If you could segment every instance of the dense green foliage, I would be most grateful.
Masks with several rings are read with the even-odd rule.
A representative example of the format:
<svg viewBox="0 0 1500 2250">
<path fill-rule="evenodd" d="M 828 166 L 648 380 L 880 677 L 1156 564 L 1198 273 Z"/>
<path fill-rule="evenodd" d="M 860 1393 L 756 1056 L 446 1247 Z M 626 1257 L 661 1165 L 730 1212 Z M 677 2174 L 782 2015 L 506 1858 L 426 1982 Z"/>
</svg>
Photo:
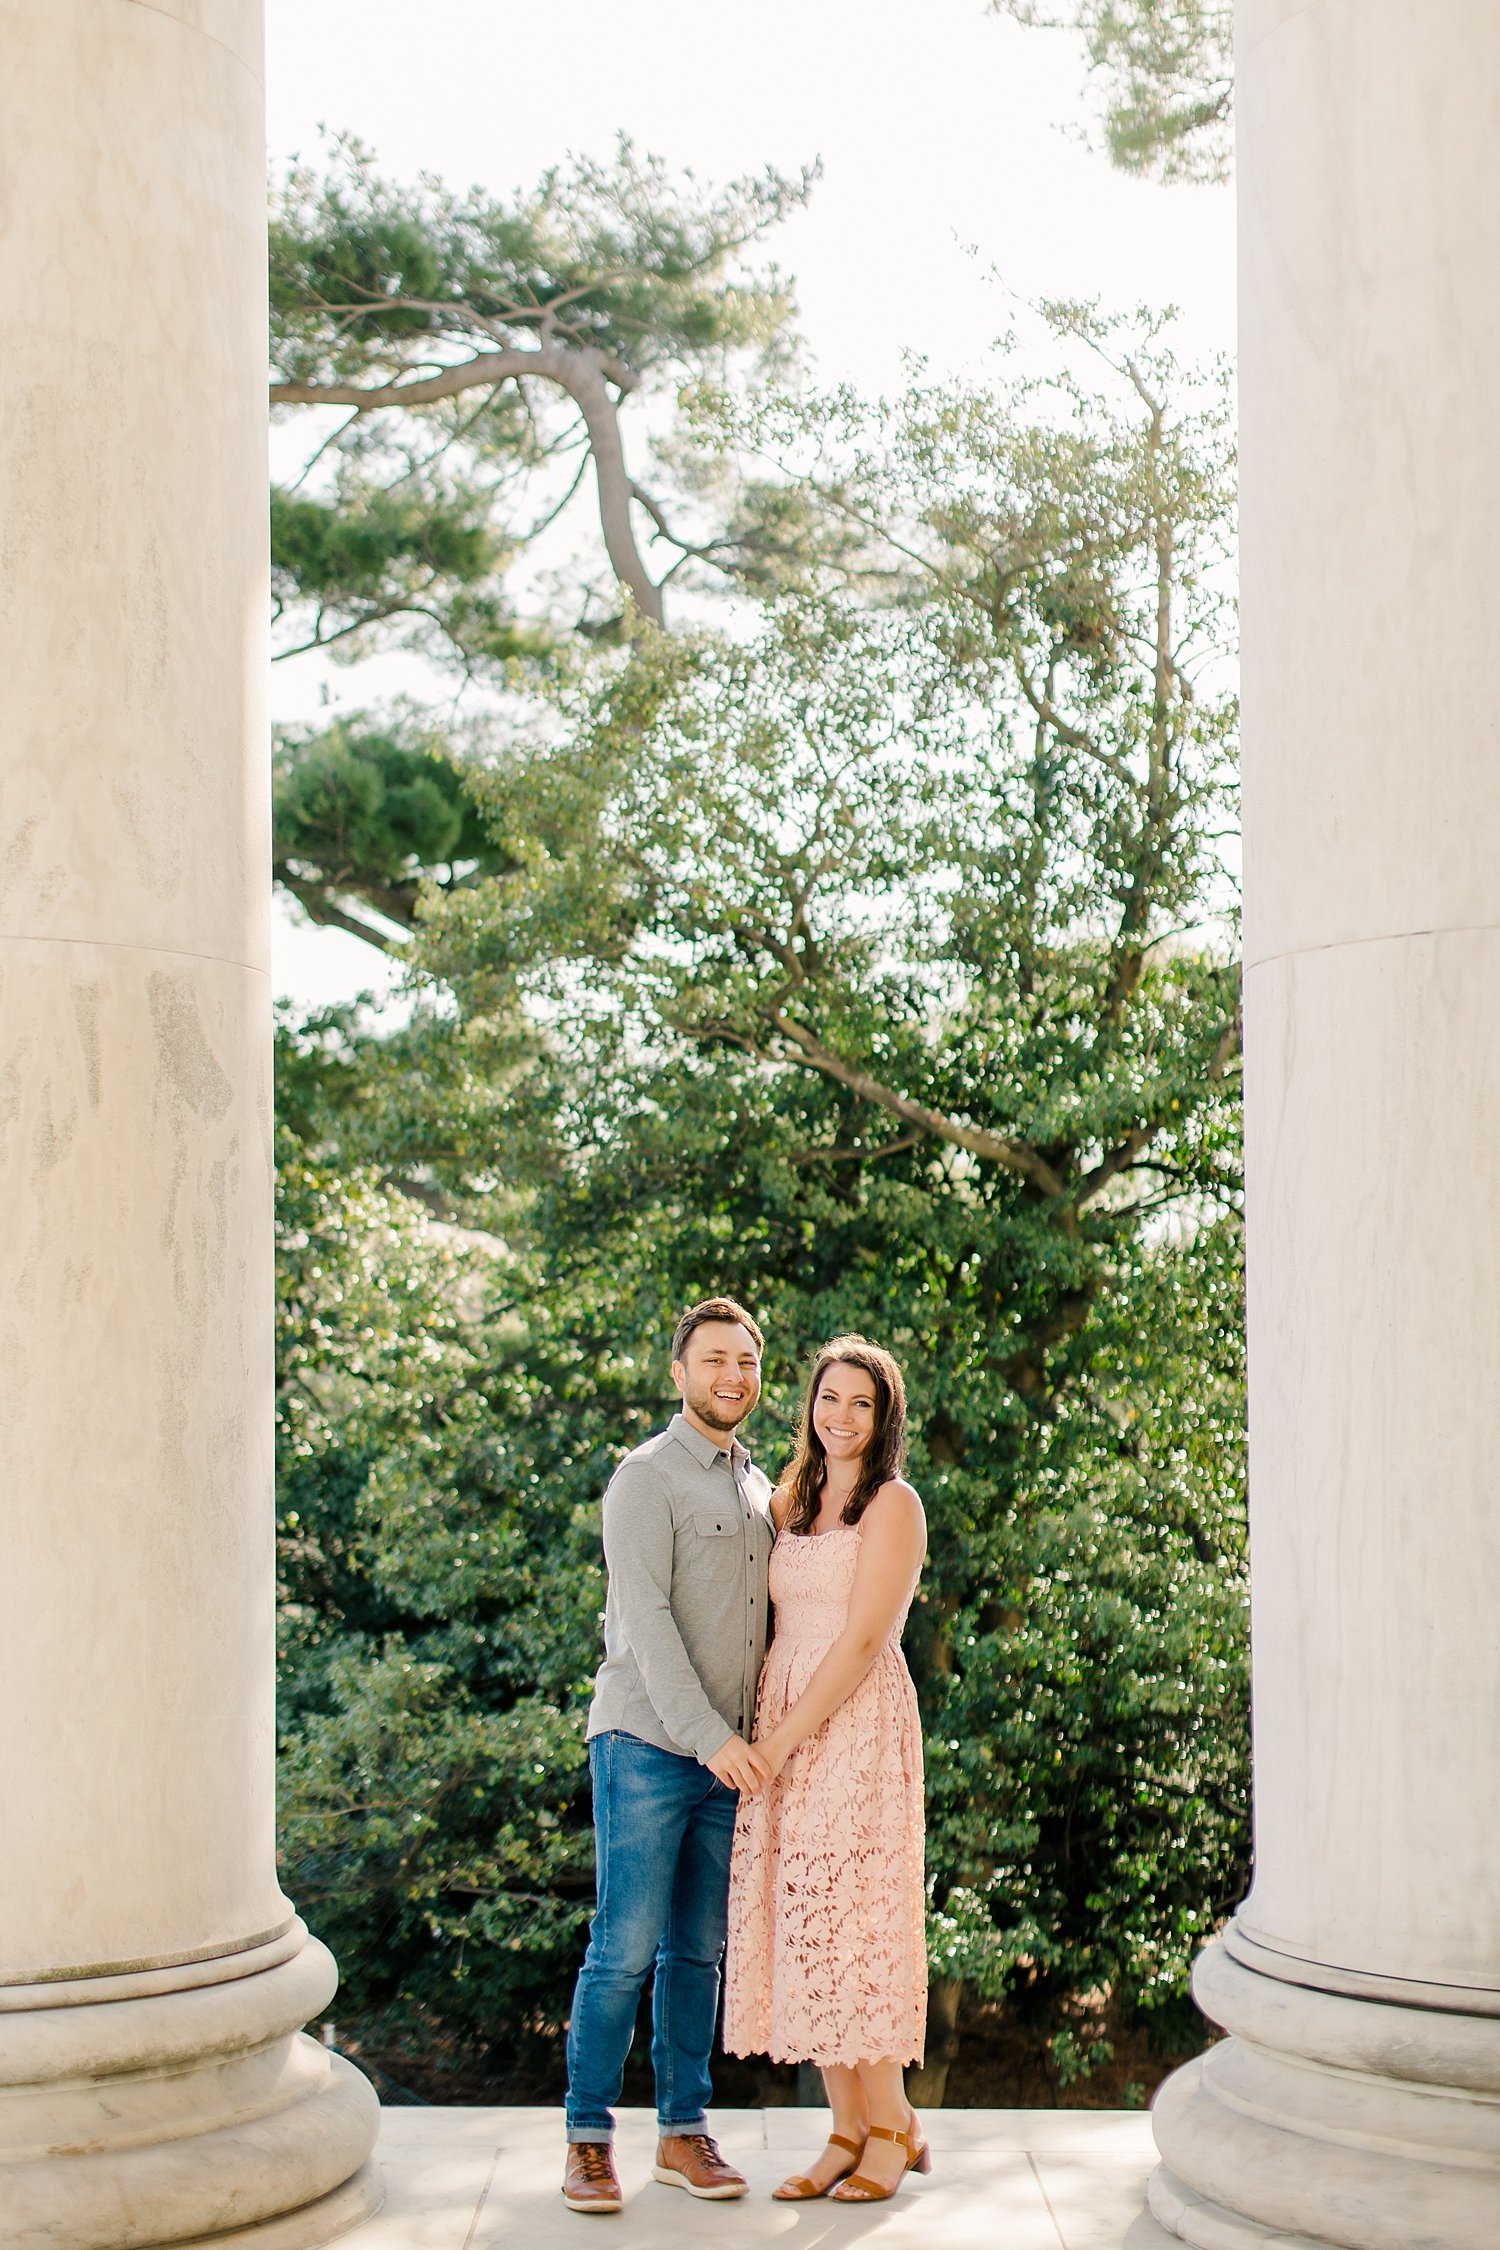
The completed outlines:
<svg viewBox="0 0 1500 2250">
<path fill-rule="evenodd" d="M 497 2083 L 520 2054 L 554 2047 L 591 1892 L 581 1737 L 601 1607 L 597 1503 L 613 1461 L 663 1418 L 670 1318 L 691 1297 L 726 1286 L 757 1307 L 771 1340 L 756 1450 L 779 1466 L 800 1366 L 831 1331 L 864 1328 L 905 1362 L 932 1550 L 908 1645 L 928 1733 L 932 1965 L 1052 2028 L 1066 2073 L 1084 2068 L 1068 2006 L 1097 1989 L 1179 2037 L 1188 1957 L 1243 1887 L 1245 1738 L 1237 1185 L 1237 996 L 1219 839 L 1232 818 L 1221 574 L 1229 497 L 1222 396 L 1182 377 L 1159 332 L 1057 307 L 1057 382 L 921 393 L 875 414 L 847 398 L 738 404 L 702 389 L 695 442 L 776 461 L 786 547 L 753 612 L 675 638 L 639 623 L 618 649 L 556 655 L 545 687 L 448 748 L 431 829 L 400 798 L 408 770 L 376 722 L 302 740 L 284 783 L 287 831 L 315 819 L 317 762 L 372 766 L 368 859 L 337 878 L 356 901 L 394 879 L 417 891 L 408 949 L 420 1003 L 403 1031 L 374 1037 L 352 1011 L 283 1034 L 283 1486 L 286 1878 L 338 1942 L 350 2008 L 397 2054 L 453 2054 Z M 435 842 L 455 777 L 477 828 Z"/>
<path fill-rule="evenodd" d="M 596 1626 L 596 1575 L 582 1565 L 568 1436 L 546 1415 L 532 1427 L 533 1402 L 562 1403 L 537 1338 L 504 1337 L 468 1302 L 466 1261 L 367 1179 L 322 1173 L 284 1131 L 280 1177 L 279 1386 L 283 1843 L 299 1896 L 339 1950 L 347 2000 L 368 2024 L 383 2017 L 389 2050 L 420 2049 L 431 2027 L 499 2041 L 566 1983 L 591 1887 L 591 1859 L 578 1805 L 581 1761 L 577 1707 Z M 591 1466 L 596 1476 L 609 1460 L 602 1403 Z"/>
<path fill-rule="evenodd" d="M 526 1257 L 456 1259 L 397 1198 L 330 1181 L 291 1157 L 283 1184 L 284 1835 L 289 1883 L 337 1944 L 351 2010 L 392 2054 L 455 2053 L 502 2083 L 507 2063 L 561 2020 L 590 1895 L 581 1730 L 598 1636 L 597 1498 L 614 1458 L 663 1414 L 666 1315 L 710 1275 L 754 1294 L 771 1327 L 768 1400 L 751 1435 L 768 1465 L 782 1458 L 798 1363 L 829 1330 L 854 1322 L 892 1340 L 911 1372 L 918 1433 L 911 1469 L 928 1501 L 933 1552 L 908 1644 L 928 1732 L 934 1966 L 1057 2024 L 1064 1999 L 1106 1983 L 1178 2036 L 1187 1958 L 1242 1885 L 1244 1736 L 1235 1243 L 1224 1228 L 1137 1257 L 1114 1273 L 1104 1309 L 1070 1347 L 1066 1401 L 1039 1417 L 995 1378 L 992 1298 L 1027 1273 L 1005 1226 L 908 1156 L 859 1177 L 818 1180 L 786 1144 L 833 1121 L 817 1086 L 809 1112 L 716 1118 L 702 1098 L 621 1165 L 541 1200 Z"/>
<path fill-rule="evenodd" d="M 362 910 L 370 908 L 395 927 L 396 940 L 413 925 L 424 886 L 448 889 L 472 883 L 504 864 L 447 743 L 413 713 L 392 713 L 378 721 L 346 716 L 321 729 L 281 729 L 276 740 L 272 773 L 276 879 L 315 921 L 340 927 L 384 949 L 393 938 Z"/>
</svg>

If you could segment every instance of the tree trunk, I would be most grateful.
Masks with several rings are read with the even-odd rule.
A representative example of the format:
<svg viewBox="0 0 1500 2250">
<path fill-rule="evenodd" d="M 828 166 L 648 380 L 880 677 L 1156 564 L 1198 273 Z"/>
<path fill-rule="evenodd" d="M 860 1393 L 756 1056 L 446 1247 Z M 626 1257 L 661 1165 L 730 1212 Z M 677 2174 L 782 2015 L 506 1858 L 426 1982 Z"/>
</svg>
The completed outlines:
<svg viewBox="0 0 1500 2250">
<path fill-rule="evenodd" d="M 928 2030 L 924 2065 L 906 2073 L 907 2096 L 916 2108 L 938 2108 L 944 2105 L 948 2075 L 958 2050 L 957 2016 L 963 1991 L 963 1979 L 959 1977 L 931 1978 L 928 1997 Z"/>
</svg>

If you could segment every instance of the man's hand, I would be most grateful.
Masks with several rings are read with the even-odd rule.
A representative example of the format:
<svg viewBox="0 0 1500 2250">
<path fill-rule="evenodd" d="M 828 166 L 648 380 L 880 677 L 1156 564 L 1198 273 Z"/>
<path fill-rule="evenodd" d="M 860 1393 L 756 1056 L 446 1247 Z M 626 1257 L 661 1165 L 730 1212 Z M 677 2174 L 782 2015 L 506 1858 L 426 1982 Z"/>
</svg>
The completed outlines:
<svg viewBox="0 0 1500 2250">
<path fill-rule="evenodd" d="M 758 1749 L 737 1735 L 731 1735 L 718 1751 L 705 1761 L 708 1768 L 724 1785 L 744 1795 L 755 1796 L 772 1777 L 769 1765 Z"/>
</svg>

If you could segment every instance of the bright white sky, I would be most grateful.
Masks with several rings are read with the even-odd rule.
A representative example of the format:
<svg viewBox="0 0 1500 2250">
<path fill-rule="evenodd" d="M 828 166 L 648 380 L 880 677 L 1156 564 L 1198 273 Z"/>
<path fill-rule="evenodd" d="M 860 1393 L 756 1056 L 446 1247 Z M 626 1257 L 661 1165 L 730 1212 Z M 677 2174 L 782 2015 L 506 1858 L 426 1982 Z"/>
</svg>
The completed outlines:
<svg viewBox="0 0 1500 2250">
<path fill-rule="evenodd" d="M 317 153 L 319 127 L 356 132 L 396 177 L 434 171 L 459 189 L 478 182 L 501 193 L 525 184 L 569 151 L 605 155 L 622 129 L 642 147 L 711 181 L 775 164 L 788 171 L 821 157 L 824 174 L 809 206 L 774 239 L 771 255 L 795 280 L 803 331 L 822 371 L 876 393 L 895 387 L 908 352 L 924 353 L 937 371 L 976 366 L 1012 311 L 991 273 L 1020 297 L 1098 296 L 1111 306 L 1176 303 L 1189 354 L 1234 350 L 1234 206 L 1228 188 L 1163 188 L 1121 178 L 1081 137 L 1092 115 L 1078 44 L 1069 34 L 1025 30 L 968 0 L 759 0 L 753 9 L 716 0 L 580 0 L 527 8 L 484 0 L 268 0 L 268 133 L 272 165 Z M 390 982 L 373 950 L 340 933 L 299 928 L 278 908 L 274 969 L 277 992 L 314 1005 Z M 334 702 L 370 699 L 358 673 L 296 659 L 273 670 L 273 714 L 305 716 L 325 681 Z"/>
</svg>

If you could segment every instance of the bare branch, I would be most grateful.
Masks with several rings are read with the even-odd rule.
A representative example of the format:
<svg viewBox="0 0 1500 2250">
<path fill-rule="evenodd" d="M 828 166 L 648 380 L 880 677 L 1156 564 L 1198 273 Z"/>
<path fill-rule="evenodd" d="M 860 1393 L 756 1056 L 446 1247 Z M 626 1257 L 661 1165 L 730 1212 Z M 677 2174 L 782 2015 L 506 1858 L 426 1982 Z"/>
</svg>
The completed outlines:
<svg viewBox="0 0 1500 2250">
<path fill-rule="evenodd" d="M 415 460 L 386 488 L 393 491 L 419 476 L 453 446 L 464 439 L 494 403 L 501 387 L 498 383 L 490 386 L 487 394 L 422 460 Z M 357 411 L 343 427 L 348 428 L 358 417 Z"/>
<path fill-rule="evenodd" d="M 356 409 L 318 445 L 297 476 L 286 489 L 290 494 L 298 491 L 323 455 L 343 437 L 359 416 Z"/>
<path fill-rule="evenodd" d="M 1050 697 L 1037 690 L 1023 664 L 1017 660 L 1014 665 L 1015 675 L 1025 697 L 1036 715 L 1062 742 L 1081 751 L 1105 767 L 1134 795 L 1140 796 L 1140 784 L 1126 762 L 1116 754 L 1106 750 L 1089 734 L 1066 721 L 1051 702 Z"/>
<path fill-rule="evenodd" d="M 399 957 L 404 942 L 338 907 L 317 887 L 290 874 L 280 863 L 273 870 L 276 881 L 297 900 L 312 921 L 318 925 L 338 928 L 374 946 L 388 955 Z"/>
<path fill-rule="evenodd" d="M 581 456 L 578 467 L 562 496 L 549 510 L 526 531 L 519 536 L 523 544 L 529 543 L 550 527 L 564 511 L 575 495 L 583 479 L 590 457 L 589 451 L 586 447 Z"/>
<path fill-rule="evenodd" d="M 446 630 L 441 616 L 429 606 L 415 598 L 392 597 L 387 600 L 367 605 L 356 617 L 327 633 L 322 630 L 323 606 L 318 607 L 318 626 L 307 641 L 274 651 L 271 662 L 280 662 L 313 650 L 332 647 L 339 641 L 392 617 L 407 615 L 425 615 L 441 629 Z M 278 620 L 286 605 L 279 603 L 275 613 Z"/>
<path fill-rule="evenodd" d="M 1100 1193 L 1116 1175 L 1132 1165 L 1134 1160 L 1163 1128 L 1160 1123 L 1153 1126 L 1132 1128 L 1118 1145 L 1080 1179 L 1074 1197 L 1075 1208 L 1081 1208 Z"/>
<path fill-rule="evenodd" d="M 270 387 L 271 404 L 314 405 L 347 405 L 361 412 L 393 407 L 402 408 L 434 403 L 481 385 L 493 386 L 529 373 L 564 382 L 563 364 L 571 355 L 559 348 L 511 349 L 479 354 L 429 376 L 372 385 L 345 383 L 273 382 Z"/>
<path fill-rule="evenodd" d="M 601 526 L 609 559 L 618 579 L 628 590 L 640 615 L 659 626 L 664 623 L 664 608 L 660 588 L 647 574 L 631 523 L 632 483 L 626 468 L 618 412 L 618 400 L 610 397 L 607 385 L 609 366 L 598 354 L 572 354 L 568 380 L 559 377 L 581 411 L 587 428 L 596 471 Z"/>
<path fill-rule="evenodd" d="M 631 496 L 650 517 L 658 533 L 681 552 L 681 559 L 706 558 L 735 543 L 728 539 L 718 539 L 703 543 L 695 543 L 683 538 L 672 530 L 659 503 L 640 484 L 632 482 Z"/>
<path fill-rule="evenodd" d="M 859 1146 L 841 1147 L 837 1146 L 817 1147 L 790 1153 L 786 1161 L 795 1166 L 805 1166 L 823 1163 L 872 1162 L 897 1154 L 917 1145 L 925 1137 L 922 1132 L 913 1131 L 886 1142 L 866 1147 Z"/>
<path fill-rule="evenodd" d="M 1067 1185 L 1041 1154 L 1023 1141 L 967 1124 L 897 1092 L 850 1064 L 779 1010 L 772 1019 L 773 1028 L 796 1049 L 803 1062 L 862 1098 L 934 1136 L 1015 1173 L 1048 1197 L 1062 1199 Z"/>
</svg>

